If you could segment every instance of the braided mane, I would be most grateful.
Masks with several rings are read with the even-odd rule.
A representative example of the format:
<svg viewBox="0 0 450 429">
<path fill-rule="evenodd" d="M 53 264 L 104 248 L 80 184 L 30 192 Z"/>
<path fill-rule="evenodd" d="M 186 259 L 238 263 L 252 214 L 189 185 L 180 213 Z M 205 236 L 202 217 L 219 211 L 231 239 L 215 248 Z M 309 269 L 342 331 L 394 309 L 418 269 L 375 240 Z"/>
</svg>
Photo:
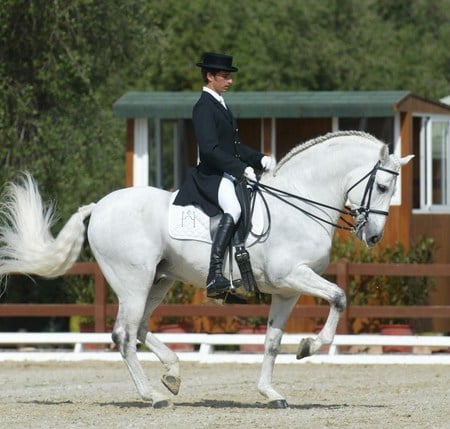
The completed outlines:
<svg viewBox="0 0 450 429">
<path fill-rule="evenodd" d="M 294 147 L 278 162 L 274 172 L 274 176 L 281 167 L 293 157 L 299 153 L 311 147 L 335 137 L 348 136 L 357 136 L 364 137 L 370 140 L 379 144 L 384 144 L 372 135 L 368 133 L 360 131 L 349 130 L 347 131 L 341 131 L 331 132 L 324 135 L 297 145 Z"/>
</svg>

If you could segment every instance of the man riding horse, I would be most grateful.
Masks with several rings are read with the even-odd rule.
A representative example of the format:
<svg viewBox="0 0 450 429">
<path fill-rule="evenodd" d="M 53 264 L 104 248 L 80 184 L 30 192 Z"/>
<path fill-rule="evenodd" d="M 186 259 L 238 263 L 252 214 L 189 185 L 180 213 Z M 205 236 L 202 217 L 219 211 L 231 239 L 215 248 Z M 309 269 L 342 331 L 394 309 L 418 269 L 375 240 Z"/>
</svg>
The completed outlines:
<svg viewBox="0 0 450 429">
<path fill-rule="evenodd" d="M 192 119 L 199 152 L 200 163 L 190 170 L 186 180 L 175 199 L 174 204 L 183 206 L 192 204 L 198 206 L 210 217 L 221 214 L 219 225 L 212 242 L 209 271 L 206 282 L 207 296 L 211 298 L 225 298 L 230 288 L 230 281 L 222 274 L 223 260 L 228 246 L 234 234 L 235 257 L 242 275 L 246 279 L 247 287 L 253 288 L 254 281 L 251 269 L 249 255 L 244 246 L 247 232 L 243 217 L 241 204 L 245 203 L 246 179 L 256 181 L 255 169 L 271 170 L 276 163 L 273 157 L 267 156 L 252 148 L 240 143 L 237 133 L 236 120 L 224 101 L 222 95 L 232 83 L 232 73 L 239 70 L 232 65 L 232 56 L 211 52 L 203 53 L 202 61 L 195 65 L 200 66 L 204 85 L 202 93 L 193 110 Z M 245 195 L 240 203 L 239 194 Z"/>
</svg>

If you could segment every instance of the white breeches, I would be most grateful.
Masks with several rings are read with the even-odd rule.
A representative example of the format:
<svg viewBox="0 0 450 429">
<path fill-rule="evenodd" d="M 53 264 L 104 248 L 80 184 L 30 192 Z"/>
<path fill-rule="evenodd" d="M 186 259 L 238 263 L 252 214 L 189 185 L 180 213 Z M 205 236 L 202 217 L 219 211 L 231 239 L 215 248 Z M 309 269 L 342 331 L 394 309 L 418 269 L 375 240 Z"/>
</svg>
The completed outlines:
<svg viewBox="0 0 450 429">
<path fill-rule="evenodd" d="M 240 217 L 241 213 L 241 208 L 240 204 L 236 195 L 233 177 L 226 173 L 224 173 L 219 186 L 218 193 L 218 201 L 219 205 L 223 212 L 231 215 L 236 225 Z"/>
</svg>

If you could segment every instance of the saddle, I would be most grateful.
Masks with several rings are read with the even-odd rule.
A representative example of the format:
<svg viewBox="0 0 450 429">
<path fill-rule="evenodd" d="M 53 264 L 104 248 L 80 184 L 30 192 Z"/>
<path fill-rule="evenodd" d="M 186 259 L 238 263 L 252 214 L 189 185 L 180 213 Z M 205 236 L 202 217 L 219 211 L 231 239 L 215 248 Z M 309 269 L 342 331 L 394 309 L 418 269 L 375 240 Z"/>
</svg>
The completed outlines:
<svg viewBox="0 0 450 429">
<path fill-rule="evenodd" d="M 265 221 L 262 202 L 258 200 L 256 192 L 248 188 L 245 180 L 236 184 L 236 194 L 241 205 L 241 217 L 236 226 L 234 234 L 229 246 L 230 273 L 232 278 L 232 266 L 231 262 L 234 256 L 242 278 L 232 282 L 235 287 L 243 285 L 246 290 L 258 292 L 250 263 L 249 255 L 245 247 L 245 243 L 250 247 L 258 243 L 264 242 L 267 236 L 264 232 L 265 228 Z M 169 211 L 168 226 L 170 238 L 177 240 L 194 240 L 206 243 L 211 243 L 217 230 L 222 214 L 210 217 L 197 206 L 180 206 L 172 204 L 176 196 L 176 191 L 172 196 Z"/>
</svg>

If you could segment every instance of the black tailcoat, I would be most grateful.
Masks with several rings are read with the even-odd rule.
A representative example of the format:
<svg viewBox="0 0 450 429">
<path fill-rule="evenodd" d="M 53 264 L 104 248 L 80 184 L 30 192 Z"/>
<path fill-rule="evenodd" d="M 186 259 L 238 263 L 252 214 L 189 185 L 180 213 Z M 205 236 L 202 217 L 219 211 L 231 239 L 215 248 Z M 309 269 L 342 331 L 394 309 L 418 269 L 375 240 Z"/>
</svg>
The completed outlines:
<svg viewBox="0 0 450 429">
<path fill-rule="evenodd" d="M 209 93 L 204 90 L 194 107 L 192 118 L 199 151 L 200 162 L 197 166 L 189 170 L 187 179 L 181 188 L 173 204 L 185 206 L 192 204 L 199 206 L 210 216 L 214 216 L 220 212 L 218 201 L 218 190 L 221 178 L 225 172 L 240 180 L 246 167 L 250 166 L 256 169 L 261 169 L 261 163 L 262 153 L 239 142 L 237 134 L 236 121 L 230 110 L 226 108 Z"/>
</svg>

